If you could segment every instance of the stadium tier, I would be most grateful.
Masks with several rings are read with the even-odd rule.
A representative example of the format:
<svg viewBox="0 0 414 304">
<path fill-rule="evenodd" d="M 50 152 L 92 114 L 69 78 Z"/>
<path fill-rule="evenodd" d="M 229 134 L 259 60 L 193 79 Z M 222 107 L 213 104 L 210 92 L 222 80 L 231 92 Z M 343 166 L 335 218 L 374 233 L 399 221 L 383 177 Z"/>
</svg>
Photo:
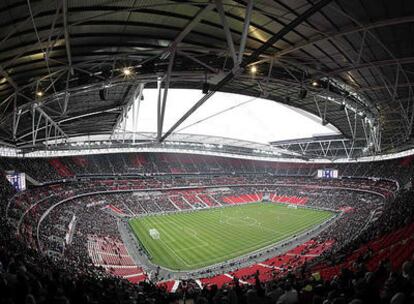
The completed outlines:
<svg viewBox="0 0 414 304">
<path fill-rule="evenodd" d="M 47 159 L 24 159 L 4 158 L 0 159 L 0 167 L 5 171 L 11 171 L 23 172 L 40 182 L 54 181 L 77 177 L 124 174 L 122 175 L 147 174 L 155 175 L 166 174 L 184 174 L 201 173 L 220 174 L 232 172 L 240 174 L 259 173 L 268 173 L 281 176 L 314 176 L 318 169 L 325 167 L 338 169 L 341 176 L 394 178 L 406 182 L 411 170 L 412 157 L 407 157 L 389 161 L 365 162 L 339 164 L 273 162 L 242 160 L 235 162 L 230 158 L 205 156 L 202 162 L 195 161 L 201 156 L 180 154 L 174 156 L 170 153 L 139 153 L 141 162 L 135 161 L 135 152 L 125 154 L 115 154 L 93 155 Z M 173 171 L 177 166 L 182 170 L 178 173 Z M 193 162 L 188 163 L 189 158 L 194 158 Z"/>
<path fill-rule="evenodd" d="M 151 0 L 0 0 L 0 304 L 414 304 L 414 0 Z"/>
<path fill-rule="evenodd" d="M 196 161 L 183 173 L 154 172 L 148 176 L 146 168 L 124 176 L 124 166 L 119 173 L 114 165 L 99 165 L 103 156 L 89 158 L 75 158 L 32 160 L 37 167 L 41 162 L 47 169 L 35 171 L 24 171 L 37 181 L 24 191 L 15 193 L 3 175 L 2 181 L 3 199 L 2 212 L 6 220 L 2 226 L 10 232 L 5 239 L 30 251 L 36 261 L 48 255 L 52 268 L 61 269 L 70 276 L 80 272 L 86 276 L 98 276 L 112 282 L 118 278 L 150 288 L 168 289 L 162 292 L 179 292 L 185 283 L 198 290 L 211 290 L 212 286 L 223 288 L 228 285 L 243 288 L 280 280 L 285 277 L 293 284 L 302 284 L 299 278 L 318 274 L 318 280 L 334 280 L 343 268 L 357 272 L 356 263 L 365 263 L 370 271 L 376 271 L 388 258 L 392 269 L 399 269 L 414 252 L 412 233 L 412 208 L 407 204 L 411 193 L 401 189 L 401 181 L 372 175 L 378 164 L 372 165 L 373 171 L 366 170 L 364 176 L 321 179 L 298 170 L 295 175 L 279 175 L 277 165 L 262 171 L 250 172 L 241 170 L 237 172 L 223 159 L 219 159 L 223 172 L 202 172 Z M 12 167 L 14 159 L 3 159 L 4 172 L 9 169 L 23 171 L 24 167 Z M 388 168 L 402 161 L 380 163 L 380 168 Z M 142 160 L 146 157 L 138 154 L 135 158 L 130 155 L 125 159 Z M 94 164 L 92 173 L 87 171 L 89 161 Z M 259 168 L 259 164 L 249 161 L 250 168 Z M 112 167 L 112 172 L 97 169 Z M 83 172 L 76 164 L 85 164 Z M 157 287 L 149 287 L 149 282 L 156 283 Z M 152 162 L 160 156 L 151 155 Z M 127 155 L 116 155 L 117 160 Z M 62 260 L 68 266 L 58 265 Z M 152 167 L 162 167 L 155 162 Z M 230 168 L 231 174 L 227 173 L 225 168 Z"/>
</svg>

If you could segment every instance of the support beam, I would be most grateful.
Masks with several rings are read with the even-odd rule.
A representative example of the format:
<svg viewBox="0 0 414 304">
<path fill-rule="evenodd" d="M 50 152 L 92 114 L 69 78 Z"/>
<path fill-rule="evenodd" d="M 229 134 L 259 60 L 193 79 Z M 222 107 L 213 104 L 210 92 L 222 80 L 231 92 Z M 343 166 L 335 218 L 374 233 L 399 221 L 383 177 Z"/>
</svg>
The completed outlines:
<svg viewBox="0 0 414 304">
<path fill-rule="evenodd" d="M 38 111 L 49 123 L 50 124 L 54 127 L 60 132 L 63 137 L 68 138 L 68 136 L 60 127 L 49 115 L 45 112 L 44 111 L 40 106 L 36 105 L 35 104 L 34 108 L 37 112 Z"/>
<path fill-rule="evenodd" d="M 349 158 L 354 155 L 356 151 L 362 153 L 365 147 L 365 138 L 356 138 L 352 140 L 342 137 L 336 136 L 324 136 L 322 137 L 316 137 L 293 140 L 281 141 L 270 143 L 275 147 L 285 149 L 289 151 L 299 153 L 306 157 L 322 157 L 332 159 L 339 157 L 344 157 Z"/>
<path fill-rule="evenodd" d="M 214 68 L 204 62 L 189 54 L 183 51 L 177 50 L 177 53 L 180 55 L 184 56 L 198 64 L 204 67 L 214 73 L 215 73 L 219 72 Z"/>
<path fill-rule="evenodd" d="M 384 85 L 373 86 L 367 87 L 362 87 L 358 90 L 361 92 L 366 92 L 378 90 L 388 89 L 389 86 L 384 84 Z M 403 83 L 398 83 L 397 87 L 400 88 L 410 87 L 414 86 L 414 82 L 405 82 Z"/>
<path fill-rule="evenodd" d="M 180 42 L 194 29 L 205 16 L 208 12 L 209 12 L 214 8 L 214 4 L 210 3 L 203 8 L 199 10 L 195 16 L 190 21 L 170 44 L 167 52 L 166 52 L 160 57 L 163 59 L 167 58 L 169 55 L 172 49 L 175 49 Z"/>
<path fill-rule="evenodd" d="M 247 3 L 245 16 L 243 30 L 239 48 L 238 60 L 238 64 L 241 64 L 243 57 L 244 52 L 250 24 L 253 6 L 253 0 L 248 0 L 248 3 Z"/>
<path fill-rule="evenodd" d="M 164 121 L 165 112 L 170 81 L 171 78 L 172 68 L 174 64 L 175 54 L 175 49 L 174 49 L 171 54 L 169 58 L 169 63 L 167 71 L 166 78 L 164 86 L 162 100 L 161 104 L 158 105 L 162 106 L 158 108 L 159 112 L 158 118 L 157 139 L 160 140 L 162 133 Z"/>
<path fill-rule="evenodd" d="M 357 130 L 354 130 L 353 126 L 352 128 L 352 124 L 351 122 L 349 113 L 347 108 L 345 106 L 345 112 L 349 127 L 351 132 L 352 138 L 355 138 L 355 134 L 356 136 L 355 131 Z"/>
<path fill-rule="evenodd" d="M 41 138 L 41 140 L 49 141 L 52 130 L 53 128 L 55 131 L 56 137 L 61 137 L 67 139 L 69 138 L 67 134 L 62 130 L 58 123 L 57 123 L 41 108 L 39 104 L 33 104 L 31 109 L 32 121 L 32 126 L 31 131 L 15 139 L 17 142 L 26 137 L 32 134 L 32 138 L 31 142 L 34 147 L 39 139 L 37 135 L 39 131 L 44 130 L 44 138 Z M 43 120 L 43 127 L 42 125 Z M 17 128 L 16 131 L 17 134 Z"/>
<path fill-rule="evenodd" d="M 39 129 L 42 117 L 42 113 L 39 113 L 39 117 L 37 119 L 37 124 L 35 123 L 36 119 L 36 110 L 34 106 L 33 105 L 32 114 L 32 144 L 34 147 L 37 139 L 37 136 Z M 43 128 L 45 128 L 44 126 Z"/>
<path fill-rule="evenodd" d="M 15 82 L 10 76 L 3 68 L 4 67 L 0 66 L 0 75 L 2 75 L 6 80 L 16 91 L 18 90 L 18 86 Z"/>
<path fill-rule="evenodd" d="M 320 34 L 305 41 L 302 41 L 290 47 L 275 54 L 275 58 L 276 57 L 284 56 L 296 51 L 306 48 L 315 44 L 329 40 L 335 39 L 358 32 L 367 31 L 378 28 L 414 22 L 414 16 L 410 16 L 399 18 L 389 19 L 367 24 L 360 26 L 351 26 L 343 29 L 337 32 L 325 34 L 322 37 Z"/>
<path fill-rule="evenodd" d="M 328 100 L 324 99 L 323 109 L 323 113 L 319 105 L 319 101 L 318 101 L 316 96 L 314 96 L 314 101 L 319 114 L 319 116 L 321 119 L 323 125 L 326 121 L 327 105 L 327 101 Z"/>
<path fill-rule="evenodd" d="M 102 114 L 107 113 L 111 113 L 118 112 L 123 110 L 123 107 L 111 107 L 109 108 L 97 111 L 74 116 L 71 116 L 71 117 L 59 120 L 58 124 L 61 125 L 67 122 L 84 118 L 88 117 Z"/>
<path fill-rule="evenodd" d="M 399 65 L 410 64 L 414 63 L 414 57 L 408 57 L 404 58 L 390 59 L 377 61 L 362 63 L 347 67 L 337 69 L 326 72 L 330 75 L 339 75 L 337 74 L 353 71 L 359 70 L 367 68 L 380 67 L 378 68 L 394 65 Z"/>
<path fill-rule="evenodd" d="M 162 81 L 161 77 L 158 77 L 157 82 L 157 89 L 158 93 L 157 102 L 157 139 L 159 142 L 161 135 L 161 118 L 162 100 L 162 89 L 161 84 L 162 86 Z"/>
<path fill-rule="evenodd" d="M 133 124 L 132 122 L 133 138 L 133 143 L 135 143 L 137 130 L 138 126 L 138 122 L 140 106 L 143 94 L 143 92 L 144 84 L 141 84 L 138 91 L 138 95 L 135 96 L 132 110 L 132 116 Z"/>
<path fill-rule="evenodd" d="M 14 100 L 13 119 L 13 126 L 12 130 L 13 140 L 15 141 L 17 136 L 17 132 L 21 116 L 21 109 L 18 109 L 17 106 L 17 97 L 15 93 L 14 96 Z"/>
<path fill-rule="evenodd" d="M 225 14 L 223 5 L 222 0 L 215 0 L 217 10 L 218 10 L 221 21 L 226 38 L 229 51 L 233 61 L 233 65 L 234 67 L 238 66 L 238 59 L 235 50 L 233 39 L 231 33 Z"/>
<path fill-rule="evenodd" d="M 143 90 L 146 84 L 142 82 L 137 85 L 137 86 L 134 91 L 134 92 L 131 97 L 123 107 L 122 112 L 118 117 L 116 122 L 113 128 L 111 138 L 112 140 L 112 138 L 121 125 L 122 124 L 126 125 L 125 124 L 127 115 L 130 109 L 138 96 L 141 98 Z M 125 126 L 123 129 L 124 135 L 125 133 Z"/>
<path fill-rule="evenodd" d="M 63 113 L 61 114 L 66 115 L 69 103 L 70 98 L 69 85 L 70 77 L 71 73 L 69 70 L 67 73 L 65 89 L 64 98 Z"/>
<path fill-rule="evenodd" d="M 186 119 L 209 99 L 215 92 L 219 90 L 236 76 L 242 73 L 247 66 L 251 63 L 258 59 L 261 54 L 270 47 L 315 13 L 331 2 L 333 0 L 320 0 L 317 4 L 313 5 L 307 10 L 293 20 L 257 49 L 248 57 L 242 63 L 239 68 L 234 71 L 230 71 L 209 93 L 205 95 L 192 107 L 160 138 L 160 142 L 164 141 L 169 135 L 181 125 Z"/>
<path fill-rule="evenodd" d="M 68 60 L 68 64 L 70 72 L 71 75 L 75 74 L 74 73 L 72 66 L 72 60 L 70 43 L 70 39 L 68 23 L 68 0 L 63 0 L 63 14 L 64 32 L 65 42 L 66 52 Z"/>
<path fill-rule="evenodd" d="M 350 154 L 345 143 L 345 141 L 342 141 L 342 145 L 344 149 L 346 155 L 348 159 L 350 158 Z"/>
</svg>

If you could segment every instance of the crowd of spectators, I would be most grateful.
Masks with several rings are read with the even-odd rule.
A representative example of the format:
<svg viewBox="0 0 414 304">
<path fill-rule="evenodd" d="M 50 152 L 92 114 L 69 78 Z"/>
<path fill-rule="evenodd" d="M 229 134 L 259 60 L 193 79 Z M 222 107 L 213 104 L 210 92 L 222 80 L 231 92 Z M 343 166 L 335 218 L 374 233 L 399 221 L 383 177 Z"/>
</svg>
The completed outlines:
<svg viewBox="0 0 414 304">
<path fill-rule="evenodd" d="M 306 177 L 282 178 L 266 174 L 244 175 L 230 174 L 225 176 L 176 178 L 170 176 L 132 180 L 88 180 L 55 184 L 32 189 L 17 195 L 0 173 L 0 205 L 2 217 L 0 224 L 0 303 L 178 303 L 184 300 L 188 303 L 329 303 L 414 303 L 414 268 L 412 259 L 406 262 L 398 269 L 391 269 L 389 261 L 381 261 L 376 271 L 367 271 L 362 260 L 351 270 L 346 268 L 336 277 L 328 281 L 311 272 L 313 265 L 307 265 L 281 278 L 262 283 L 257 274 L 255 284 L 244 284 L 236 278 L 221 288 L 211 286 L 200 289 L 194 281 L 182 281 L 173 295 L 168 293 L 161 287 L 149 282 L 134 284 L 122 279 L 110 276 L 102 269 L 94 267 L 85 249 L 86 239 L 89 234 L 107 235 L 115 239 L 119 237 L 113 215 L 102 211 L 98 202 L 104 201 L 132 214 L 160 212 L 175 210 L 169 199 L 162 195 L 135 196 L 131 193 L 98 194 L 75 199 L 50 213 L 43 223 L 41 237 L 42 245 L 54 251 L 66 252 L 63 256 L 46 255 L 36 250 L 34 231 L 40 218 L 49 207 L 62 200 L 76 195 L 98 191 L 161 188 L 180 186 L 243 184 L 263 184 L 267 185 L 223 189 L 210 195 L 217 200 L 227 195 L 262 192 L 273 192 L 283 195 L 307 196 L 309 206 L 336 209 L 348 207 L 348 212 L 319 236 L 319 240 L 334 239 L 339 246 L 318 259 L 316 263 L 338 264 L 361 245 L 405 225 L 413 222 L 414 209 L 411 203 L 412 191 L 402 191 L 394 201 L 391 194 L 397 188 L 392 182 L 368 180 L 344 180 L 318 181 Z M 84 173 L 114 173 L 131 172 L 131 164 L 145 172 L 166 172 L 174 166 L 176 171 L 197 170 L 207 167 L 223 169 L 223 160 L 204 160 L 202 165 L 194 159 L 184 160 L 177 156 L 174 163 L 172 156 L 165 158 L 148 154 L 144 159 L 131 155 L 71 158 L 60 160 L 71 172 L 79 173 L 82 166 Z M 43 181 L 61 178 L 52 165 L 44 166 L 47 160 L 27 161 L 23 165 L 16 161 L 1 160 L 1 168 L 24 170 Z M 71 245 L 66 248 L 56 246 L 63 240 L 67 225 L 74 214 L 77 218 L 77 228 Z M 326 189 L 320 186 L 360 188 L 381 192 L 387 199 L 371 194 L 335 189 Z M 260 171 L 252 162 L 230 162 L 233 169 Z M 361 165 L 361 171 L 369 172 L 368 165 Z M 300 185 L 294 189 L 286 187 L 289 183 Z M 302 168 L 295 167 L 296 173 L 300 175 Z M 282 182 L 285 187 L 271 186 Z M 19 234 L 15 229 L 20 224 Z M 393 170 L 388 176 L 395 175 Z M 381 166 L 382 170 L 388 166 Z"/>
<path fill-rule="evenodd" d="M 135 189 L 140 190 L 153 187 L 167 188 L 171 186 L 195 184 L 196 178 L 185 179 L 181 178 L 176 181 L 170 179 L 166 182 L 152 178 L 147 181 L 143 179 L 135 180 L 97 180 L 56 184 L 27 191 L 14 197 L 11 201 L 9 212 L 9 217 L 17 225 L 23 217 L 20 225 L 20 233 L 32 247 L 36 247 L 34 233 L 40 218 L 45 211 L 54 204 L 64 199 L 85 193 L 112 190 L 110 191 Z M 285 195 L 308 195 L 311 199 L 309 204 L 321 207 L 332 207 L 325 203 L 339 201 L 343 203 L 348 202 L 360 205 L 361 212 L 353 213 L 354 217 L 358 216 L 362 219 L 367 217 L 366 211 L 372 209 L 370 205 L 375 199 L 364 199 L 369 203 L 358 204 L 358 200 L 352 196 L 348 198 L 350 191 L 335 191 L 336 198 L 317 187 L 313 189 L 308 185 L 315 180 L 303 180 L 306 186 L 302 188 L 281 187 L 272 189 L 269 185 L 260 189 L 246 186 L 242 188 L 219 188 L 219 193 L 209 192 L 210 197 L 225 204 L 223 197 L 231 195 L 240 195 L 244 193 L 267 192 L 279 193 Z M 104 194 L 81 198 L 82 205 L 86 205 L 88 200 L 103 201 L 107 204 L 112 204 L 130 215 L 135 215 L 147 213 L 171 211 L 177 210 L 177 205 L 173 205 L 169 195 L 165 195 L 160 191 L 155 191 L 154 194 L 128 192 L 122 193 Z M 66 216 L 53 217 L 54 211 L 45 220 L 41 231 L 54 231 L 53 237 L 41 234 L 41 241 L 48 243 L 59 243 L 56 245 L 48 246 L 62 251 L 61 244 L 66 230 L 65 223 L 70 219 L 72 212 L 68 210 Z M 260 180 L 260 176 L 249 176 L 249 178 L 231 177 L 217 177 L 217 184 L 255 183 L 259 182 L 272 184 L 279 183 L 290 183 L 289 178 L 284 181 L 279 178 L 265 177 L 264 181 Z M 343 228 L 348 226 L 357 231 L 365 221 L 355 221 L 355 225 L 348 225 L 351 221 L 344 220 Z M 78 212 L 78 217 L 94 219 L 93 215 L 86 212 Z M 349 181 L 343 182 L 338 180 L 335 186 L 355 186 Z M 31 210 L 26 216 L 22 217 L 27 210 Z M 112 225 L 103 225 L 103 230 Z M 378 183 L 373 183 L 374 190 Z M 332 186 L 332 181 L 326 185 Z M 91 212 L 97 212 L 92 207 Z M 145 194 L 138 197 L 136 194 Z M 382 185 L 377 191 L 383 189 Z M 168 191 L 172 196 L 174 192 Z M 65 207 L 71 205 L 65 203 Z M 192 207 L 187 204 L 188 208 Z M 342 207 L 338 205 L 334 207 Z M 346 237 L 346 233 L 342 234 Z"/>
<path fill-rule="evenodd" d="M 389 195 L 395 187 L 395 183 L 379 183 L 378 181 L 366 180 L 364 182 L 348 180 L 334 180 L 330 181 L 307 178 L 275 177 L 261 174 L 255 175 L 239 176 L 227 175 L 212 177 L 208 179 L 193 177 L 177 178 L 169 177 L 129 179 L 88 179 L 47 185 L 27 190 L 14 196 L 8 204 L 7 213 L 8 217 L 20 231 L 30 244 L 34 245 L 33 233 L 36 232 L 37 223 L 44 212 L 55 203 L 74 196 L 99 191 L 105 192 L 110 191 L 139 191 L 151 189 L 167 189 L 178 187 L 217 186 L 236 185 L 245 185 L 243 191 L 254 192 L 248 185 L 255 184 L 265 184 L 262 191 L 272 191 L 271 186 L 276 185 L 293 186 L 301 184 L 306 185 L 305 190 L 309 192 L 313 186 L 317 193 L 321 187 L 359 188 L 368 189 Z M 155 212 L 159 209 L 163 211 L 171 211 L 177 209 L 172 205 L 168 196 L 159 196 L 154 200 L 151 196 L 146 199 L 131 199 L 138 204 L 131 203 L 129 210 L 132 214 Z M 287 190 L 278 189 L 273 191 L 275 192 Z M 128 195 L 126 195 L 126 202 L 128 202 Z M 125 209 L 124 205 L 119 209 Z M 219 198 L 220 196 L 212 195 Z"/>
<path fill-rule="evenodd" d="M 169 195 L 176 197 L 189 194 L 188 190 L 176 190 L 163 192 L 159 191 L 139 193 L 132 192 L 97 194 L 72 200 L 53 209 L 43 222 L 40 228 L 40 239 L 43 247 L 61 253 L 63 249 L 68 249 L 77 257 L 89 261 L 86 245 L 88 236 L 93 235 L 107 236 L 113 239 L 119 238 L 119 233 L 116 222 L 118 216 L 132 216 L 178 210 L 168 199 Z M 306 186 L 293 188 L 289 187 L 270 187 L 251 186 L 247 187 L 224 187 L 212 189 L 205 193 L 223 205 L 227 204 L 225 198 L 231 196 L 262 193 L 266 191 L 287 196 L 301 195 L 310 196 L 307 205 L 320 208 L 327 208 L 337 210 L 348 206 L 352 211 L 347 212 L 336 222 L 318 236 L 317 241 L 321 243 L 334 240 L 334 247 L 338 247 L 358 234 L 368 221 L 370 212 L 383 205 L 384 200 L 378 196 L 369 193 L 313 188 Z M 62 225 L 69 222 L 73 214 L 76 214 L 77 226 L 72 245 L 66 248 L 62 245 L 67 229 L 62 229 Z M 122 212 L 116 215 L 106 212 L 107 208 L 103 208 L 109 205 Z M 203 193 L 201 189 L 189 192 L 199 194 Z M 208 272 L 209 276 L 214 275 L 216 271 Z M 192 207 L 197 208 L 196 203 Z"/>
<path fill-rule="evenodd" d="M 71 178 L 75 176 L 110 175 L 132 175 L 141 174 L 145 175 L 164 174 L 192 174 L 197 173 L 220 174 L 231 172 L 238 175 L 243 174 L 269 174 L 279 176 L 314 176 L 317 170 L 326 168 L 339 170 L 341 176 L 364 177 L 386 177 L 398 180 L 405 184 L 412 175 L 412 157 L 384 161 L 348 163 L 341 164 L 283 163 L 246 160 L 222 157 L 204 156 L 189 154 L 155 153 L 122 153 L 118 154 L 106 154 L 51 158 L 4 158 L 0 159 L 0 171 L 12 170 L 20 172 L 24 172 L 33 178 L 41 182 L 46 182 Z"/>
<path fill-rule="evenodd" d="M 187 303 L 335 303 L 412 303 L 414 286 L 414 270 L 412 261 L 405 262 L 400 269 L 391 269 L 388 261 L 383 261 L 375 271 L 371 272 L 366 271 L 363 264 L 358 265 L 355 271 L 343 270 L 340 275 L 326 282 L 317 274 L 312 274 L 304 270 L 293 272 L 282 278 L 263 283 L 257 277 L 254 285 L 241 284 L 238 279 L 220 288 L 210 286 L 200 290 L 193 281 L 181 283 L 174 295 L 169 294 L 162 289 L 149 282 L 145 282 L 135 285 L 121 279 L 107 276 L 89 264 L 83 265 L 69 257 L 62 261 L 42 256 L 8 233 L 7 223 L 2 221 L 0 241 L 0 299 L 2 303 L 170 303 L 179 303 L 180 299 L 187 299 Z M 397 202 L 385 228 L 380 222 L 371 228 L 376 236 L 406 223 L 412 219 L 412 212 L 401 220 L 400 215 L 406 214 L 410 192 Z"/>
</svg>

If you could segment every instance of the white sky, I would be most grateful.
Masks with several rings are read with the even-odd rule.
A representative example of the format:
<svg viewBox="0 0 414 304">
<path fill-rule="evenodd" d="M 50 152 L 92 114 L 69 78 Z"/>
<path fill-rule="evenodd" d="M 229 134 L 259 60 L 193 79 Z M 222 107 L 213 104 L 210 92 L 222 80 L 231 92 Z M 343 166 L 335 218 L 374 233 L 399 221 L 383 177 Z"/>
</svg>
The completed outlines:
<svg viewBox="0 0 414 304">
<path fill-rule="evenodd" d="M 219 136 L 264 143 L 274 141 L 309 137 L 316 135 L 339 134 L 338 130 L 331 125 L 322 126 L 320 118 L 304 111 L 269 100 L 242 95 L 217 92 L 203 105 L 186 120 L 175 132 Z M 165 132 L 194 104 L 203 96 L 201 90 L 175 89 L 169 89 L 163 131 Z M 156 132 L 157 121 L 156 115 L 158 90 L 154 89 L 144 89 L 144 98 L 141 102 L 138 119 L 137 132 Z M 128 113 L 126 129 L 132 132 L 132 113 Z M 222 113 L 217 113 L 230 108 L 231 109 Z M 208 117 L 216 114 L 216 116 L 203 120 Z"/>
</svg>

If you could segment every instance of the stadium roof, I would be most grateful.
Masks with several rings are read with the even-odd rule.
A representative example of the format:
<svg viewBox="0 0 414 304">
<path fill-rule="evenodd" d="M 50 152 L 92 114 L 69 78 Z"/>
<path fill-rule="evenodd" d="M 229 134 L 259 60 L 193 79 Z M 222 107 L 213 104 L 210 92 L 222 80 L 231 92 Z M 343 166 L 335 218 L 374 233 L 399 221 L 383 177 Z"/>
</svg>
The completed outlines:
<svg viewBox="0 0 414 304">
<path fill-rule="evenodd" d="M 216 91 L 237 93 L 274 100 L 306 111 L 320 117 L 324 124 L 330 123 L 342 133 L 343 139 L 334 141 L 326 139 L 327 146 L 319 141 L 275 145 L 278 149 L 318 157 L 349 157 L 385 153 L 412 147 L 414 64 L 412 39 L 414 16 L 413 1 L 341 0 L 312 0 L 175 1 L 153 0 L 149 1 L 43 0 L 8 0 L 0 2 L 0 140 L 5 145 L 25 150 L 44 149 L 53 142 L 61 148 L 75 136 L 110 136 L 119 143 L 120 125 L 132 107 L 138 112 L 142 93 L 149 88 L 157 88 L 160 92 L 157 109 L 157 132 L 153 144 L 169 141 L 171 136 L 199 106 L 209 101 Z M 203 98 L 195 101 L 192 108 L 168 128 L 163 125 L 169 88 L 186 88 L 204 90 Z"/>
<path fill-rule="evenodd" d="M 313 136 L 317 134 L 326 136 L 339 133 L 332 125 L 322 125 L 320 119 L 316 116 L 309 114 L 305 116 L 299 109 L 290 107 L 283 104 L 261 98 L 237 94 L 217 92 L 204 104 L 176 129 L 175 133 L 184 133 L 188 134 L 217 136 L 249 141 L 264 144 L 268 144 L 273 141 L 285 139 L 294 139 Z M 135 132 L 157 132 L 157 116 L 156 118 L 158 93 L 157 89 L 145 89 L 145 99 L 140 101 L 139 112 L 137 116 L 137 123 L 134 124 L 134 107 L 129 111 L 125 127 L 127 131 Z M 169 129 L 203 94 L 201 90 L 183 89 L 170 89 L 168 93 L 168 102 L 165 113 L 164 122 L 164 128 Z M 118 131 L 123 132 L 122 125 Z"/>
</svg>

